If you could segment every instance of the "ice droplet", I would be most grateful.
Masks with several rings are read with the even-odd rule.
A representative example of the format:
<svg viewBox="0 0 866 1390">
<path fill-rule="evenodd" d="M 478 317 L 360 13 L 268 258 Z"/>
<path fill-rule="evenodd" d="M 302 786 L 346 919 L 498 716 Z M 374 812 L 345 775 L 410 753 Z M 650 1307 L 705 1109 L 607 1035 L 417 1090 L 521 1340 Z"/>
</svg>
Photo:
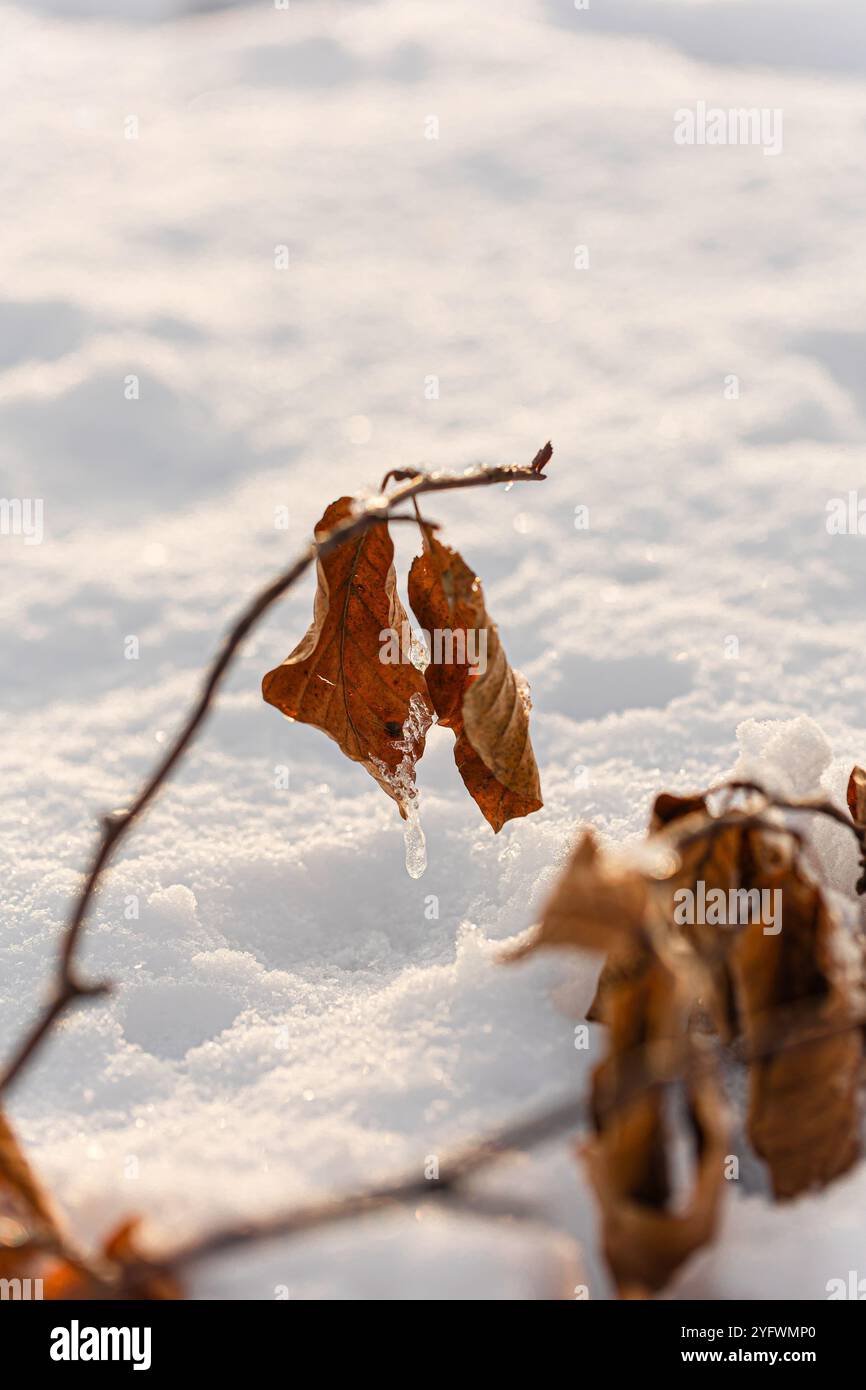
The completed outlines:
<svg viewBox="0 0 866 1390">
<path fill-rule="evenodd" d="M 407 873 L 414 879 L 419 879 L 425 872 L 427 865 L 426 842 L 420 819 L 417 796 L 410 801 L 404 802 L 406 817 L 404 824 L 405 865 Z"/>
</svg>

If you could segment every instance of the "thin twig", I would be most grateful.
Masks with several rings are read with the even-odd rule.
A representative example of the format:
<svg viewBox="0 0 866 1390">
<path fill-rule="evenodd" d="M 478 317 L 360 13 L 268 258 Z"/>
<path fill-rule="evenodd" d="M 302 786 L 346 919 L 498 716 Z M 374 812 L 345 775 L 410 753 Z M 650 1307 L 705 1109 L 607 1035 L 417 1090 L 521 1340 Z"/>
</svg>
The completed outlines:
<svg viewBox="0 0 866 1390">
<path fill-rule="evenodd" d="M 822 815 L 832 819 L 852 833 L 862 848 L 866 828 L 854 822 L 848 814 L 830 800 L 822 798 L 814 798 L 794 799 L 778 797 L 767 791 L 762 784 L 754 781 L 737 779 L 715 785 L 707 791 L 708 796 L 724 790 L 737 791 L 748 791 L 759 795 L 763 800 L 767 809 L 776 809 Z"/>
<path fill-rule="evenodd" d="M 252 599 L 230 630 L 207 673 L 199 697 L 167 751 L 130 805 L 102 819 L 102 832 L 82 888 L 75 901 L 61 941 L 53 993 L 34 1024 L 25 1035 L 0 1078 L 0 1097 L 14 1084 L 52 1028 L 73 1002 L 107 993 L 110 987 L 106 982 L 87 984 L 78 977 L 76 955 L 92 899 L 102 876 L 118 846 L 180 762 L 206 718 L 238 648 L 266 612 L 296 583 L 317 558 L 323 557 L 371 527 L 389 520 L 397 506 L 422 494 L 495 484 L 540 480 L 553 451 L 549 442 L 527 466 L 476 466 L 461 474 L 392 470 L 383 481 L 381 494 L 359 505 L 355 515 L 310 542 L 291 566 Z M 387 495 L 383 490 L 391 479 L 403 483 Z"/>
</svg>

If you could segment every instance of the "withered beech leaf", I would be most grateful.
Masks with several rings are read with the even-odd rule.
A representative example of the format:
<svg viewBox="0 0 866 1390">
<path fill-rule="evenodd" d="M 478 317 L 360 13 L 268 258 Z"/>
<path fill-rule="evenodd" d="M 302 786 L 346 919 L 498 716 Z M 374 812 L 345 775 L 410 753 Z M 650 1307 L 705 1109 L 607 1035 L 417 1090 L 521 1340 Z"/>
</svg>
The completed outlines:
<svg viewBox="0 0 866 1390">
<path fill-rule="evenodd" d="M 685 938 L 702 963 L 710 986 L 709 1011 L 725 1043 L 741 1033 L 751 1060 L 748 1133 L 757 1153 L 767 1161 L 775 1196 L 786 1199 L 827 1183 L 849 1169 L 860 1151 L 857 1094 L 863 1044 L 860 1029 L 845 1026 L 854 1016 L 848 985 L 838 963 L 838 925 L 819 886 L 801 870 L 796 840 L 782 827 L 750 825 L 743 812 L 728 812 L 733 824 L 718 824 L 694 797 L 692 810 L 683 803 L 682 816 L 653 817 L 657 833 L 685 836 L 689 842 L 680 846 L 678 870 L 656 888 L 672 933 Z M 701 919 L 681 925 L 674 909 L 675 894 L 684 888 L 728 904 L 724 921 L 711 920 L 708 910 Z M 773 922 L 763 919 L 766 907 Z M 672 799 L 663 799 L 666 812 Z"/>
<path fill-rule="evenodd" d="M 698 1009 L 710 1017 L 721 1039 L 729 1043 L 737 1031 L 736 1011 L 727 957 L 729 941 L 719 927 L 700 920 L 678 924 L 675 909 L 677 896 L 684 888 L 695 894 L 699 880 L 706 894 L 719 890 L 726 894 L 741 886 L 742 865 L 749 862 L 750 833 L 737 825 L 716 830 L 704 796 L 676 796 L 663 792 L 657 797 L 650 819 L 650 834 L 662 843 L 669 842 L 675 848 L 677 867 L 669 877 L 654 883 L 654 896 L 666 921 L 671 924 L 671 930 L 687 942 L 701 962 L 709 988 L 695 1000 Z M 691 834 L 710 830 L 712 834 L 681 844 Z"/>
<path fill-rule="evenodd" d="M 683 979 L 656 953 L 648 926 L 652 885 L 639 870 L 606 858 L 589 831 L 583 833 L 547 904 L 536 933 L 504 958 L 512 961 L 542 947 L 563 946 L 609 951 L 606 986 L 596 997 L 597 1016 L 607 1027 L 607 1054 L 592 1076 L 593 1138 L 579 1149 L 600 1205 L 604 1251 L 622 1297 L 646 1297 L 664 1286 L 678 1266 L 712 1237 L 722 1196 L 726 1146 L 724 1114 L 714 1075 L 704 1065 L 698 1078 L 685 1087 L 686 1109 L 694 1150 L 693 1175 L 685 1200 L 674 1179 L 673 1151 L 676 1140 L 668 1104 L 668 1087 L 658 1083 L 688 1073 L 693 1053 L 685 1028 L 689 1001 Z"/>
<path fill-rule="evenodd" d="M 724 1043 L 737 1042 L 749 1068 L 748 1136 L 767 1164 L 776 1198 L 791 1198 L 828 1183 L 850 1169 L 860 1153 L 858 1098 L 864 1044 L 838 923 L 822 890 L 801 864 L 801 840 L 761 801 L 714 816 L 704 796 L 661 795 L 653 808 L 646 871 L 606 860 L 588 833 L 582 837 L 554 890 L 537 931 L 509 955 L 516 959 L 541 946 L 564 945 L 608 950 L 592 1016 L 607 1026 L 608 1053 L 592 1075 L 592 1114 L 595 1133 L 583 1151 L 601 1212 L 604 1248 L 622 1297 L 644 1297 L 664 1287 L 679 1264 L 713 1236 L 724 1187 L 727 1126 L 710 1055 L 691 1031 L 696 1003 L 704 1002 Z M 687 1193 L 675 1175 L 671 1082 L 682 1091 L 695 1160 Z M 848 801 L 857 824 L 864 823 L 857 777 L 852 779 Z"/>
<path fill-rule="evenodd" d="M 641 1298 L 659 1292 L 687 1259 L 714 1239 L 723 1195 L 725 1151 L 727 1147 L 721 1095 L 717 1087 L 704 1082 L 703 1087 L 688 1089 L 688 1116 L 694 1139 L 694 1172 L 685 1203 L 674 1207 L 643 1199 L 641 1192 L 642 1173 L 635 1160 L 643 1154 L 649 1169 L 666 1138 L 660 1131 L 661 1118 L 651 1102 L 636 1102 L 631 1114 L 616 1119 L 610 1132 L 602 1132 L 583 1146 L 582 1154 L 601 1209 L 604 1252 L 622 1298 Z"/>
<path fill-rule="evenodd" d="M 587 831 L 580 838 L 543 911 L 540 924 L 531 938 L 505 954 L 503 960 L 516 960 L 542 947 L 567 946 L 593 951 L 604 951 L 616 943 L 624 947 L 635 945 L 642 937 L 648 892 L 645 880 L 636 872 L 614 866 L 603 857 L 591 832 Z"/>
<path fill-rule="evenodd" d="M 685 1050 L 683 1004 L 677 979 L 657 957 L 650 955 L 643 970 L 608 995 L 606 1023 L 609 1027 L 608 1055 L 594 1072 L 592 1093 L 595 1136 L 580 1149 L 601 1210 L 603 1249 L 622 1298 L 642 1298 L 659 1291 L 689 1256 L 712 1239 L 722 1196 L 726 1139 L 724 1112 L 715 1077 L 705 1066 L 698 1082 L 685 1087 L 686 1110 L 693 1143 L 693 1169 L 687 1194 L 675 1190 L 669 1091 L 654 1083 L 653 1066 L 689 1065 Z"/>
<path fill-rule="evenodd" d="M 586 1014 L 587 1022 L 607 1023 L 611 1001 L 615 999 L 620 989 L 638 979 L 649 966 L 653 958 L 645 938 L 619 935 L 614 941 L 606 955 L 596 986 L 595 994 Z"/>
<path fill-rule="evenodd" d="M 425 528 L 424 552 L 413 561 L 408 582 L 409 601 L 420 624 L 432 637 L 431 661 L 426 670 L 427 685 L 440 723 L 452 729 L 456 735 L 455 760 L 467 789 L 496 833 L 510 819 L 532 813 L 543 806 L 538 773 L 529 735 L 529 700 L 527 683 L 508 663 L 496 626 L 487 614 L 481 582 L 456 551 L 441 543 Z"/>
<path fill-rule="evenodd" d="M 646 964 L 646 951 L 633 942 L 612 942 L 599 978 L 594 999 L 587 1013 L 587 1020 L 595 1022 L 605 1022 L 607 997 L 623 983 L 642 971 Z M 650 833 L 662 832 L 669 825 L 692 813 L 697 813 L 705 809 L 705 799 L 700 796 L 679 796 L 662 792 L 656 799 L 650 817 Z M 656 897 L 673 891 L 666 882 L 662 889 L 653 886 Z M 646 884 L 644 910 L 649 906 L 649 885 Z M 635 882 L 646 883 L 638 874 L 634 874 Z"/>
<path fill-rule="evenodd" d="M 333 738 L 349 758 L 362 764 L 405 813 L 405 805 L 415 796 L 414 769 L 424 750 L 425 736 L 432 719 L 425 679 L 411 661 L 408 618 L 397 593 L 392 544 L 386 523 L 373 526 L 319 560 L 313 622 L 302 640 L 281 665 L 266 674 L 262 686 L 264 699 L 292 719 L 315 726 Z M 354 500 L 344 496 L 329 506 L 314 531 L 319 538 L 352 514 Z"/>
<path fill-rule="evenodd" d="M 850 1025 L 854 1017 L 853 1003 L 833 945 L 838 926 L 820 888 L 803 874 L 792 854 L 789 864 L 755 867 L 749 886 L 781 894 L 781 931 L 767 936 L 760 922 L 751 922 L 733 940 L 729 964 L 748 1050 L 755 1055 L 750 1065 L 749 1135 L 756 1151 L 767 1161 L 776 1197 L 787 1199 L 828 1183 L 851 1168 L 860 1153 L 858 1099 L 863 1047 L 862 1030 Z"/>
</svg>

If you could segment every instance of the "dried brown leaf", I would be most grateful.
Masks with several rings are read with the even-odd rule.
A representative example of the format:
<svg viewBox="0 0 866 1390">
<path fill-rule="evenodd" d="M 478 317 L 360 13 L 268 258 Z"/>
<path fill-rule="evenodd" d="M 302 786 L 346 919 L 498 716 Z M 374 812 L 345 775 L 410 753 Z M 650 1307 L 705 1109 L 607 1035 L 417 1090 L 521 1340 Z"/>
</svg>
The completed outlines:
<svg viewBox="0 0 866 1390">
<path fill-rule="evenodd" d="M 689 1079 L 686 1108 L 695 1149 L 693 1182 L 685 1200 L 674 1188 L 667 1081 L 689 1073 L 694 1055 L 685 1029 L 689 1002 L 686 978 L 659 956 L 654 944 L 652 882 L 636 869 L 605 859 L 588 831 L 580 839 L 553 892 L 534 936 L 505 957 L 516 960 L 545 945 L 610 951 L 595 1005 L 595 1017 L 607 1025 L 608 1054 L 593 1074 L 592 1101 L 595 1136 L 581 1151 L 600 1204 L 604 1250 L 623 1297 L 642 1297 L 663 1288 L 677 1267 L 712 1236 L 722 1195 L 724 1177 L 725 1123 L 715 1079 L 704 1067 L 699 1084 Z"/>
<path fill-rule="evenodd" d="M 456 551 L 442 544 L 425 528 L 425 550 L 412 564 L 408 584 L 410 604 L 424 630 L 440 636 L 425 674 L 439 722 L 456 732 L 455 760 L 465 785 L 493 829 L 498 832 L 508 820 L 534 812 L 542 806 L 538 772 L 529 736 L 529 700 L 527 683 L 508 663 L 496 627 L 486 610 L 481 582 Z"/>
<path fill-rule="evenodd" d="M 699 921 L 677 925 L 674 912 L 676 896 L 684 888 L 696 893 L 698 881 L 703 882 L 706 893 L 739 887 L 743 860 L 748 858 L 746 847 L 748 832 L 742 827 L 732 826 L 717 830 L 689 844 L 679 844 L 690 835 L 710 830 L 714 821 L 703 795 L 679 796 L 663 793 L 656 798 L 650 822 L 650 834 L 675 846 L 679 865 L 674 873 L 654 885 L 654 895 L 661 914 L 671 925 L 672 930 L 686 941 L 701 962 L 709 988 L 698 995 L 696 1006 L 710 1016 L 721 1039 L 730 1042 L 737 1032 L 734 998 L 727 959 L 728 942 L 718 926 Z"/>
<path fill-rule="evenodd" d="M 654 1059 L 688 1065 L 683 1034 L 683 1004 L 677 979 L 659 959 L 647 956 L 644 969 L 607 996 L 610 1051 L 593 1076 L 593 1101 L 596 1135 L 580 1149 L 601 1209 L 603 1247 L 622 1298 L 642 1298 L 663 1288 L 678 1267 L 713 1236 L 722 1197 L 726 1140 L 724 1114 L 714 1076 L 705 1071 L 699 1084 L 687 1087 L 687 1112 L 694 1141 L 694 1175 L 686 1201 L 673 1189 L 668 1093 L 653 1069 Z M 639 1063 L 638 1087 L 633 1068 Z"/>
<path fill-rule="evenodd" d="M 857 1094 L 863 1042 L 859 1029 L 845 1026 L 854 1016 L 847 984 L 837 964 L 835 946 L 838 926 L 821 890 L 799 867 L 797 842 L 782 828 L 749 825 L 744 813 L 734 813 L 734 824 L 719 824 L 691 798 L 692 808 L 671 816 L 673 798 L 665 797 L 662 817 L 654 817 L 654 827 L 662 834 L 671 829 L 690 841 L 679 849 L 679 869 L 659 889 L 674 933 L 684 936 L 700 959 L 710 982 L 709 1008 L 724 1042 L 741 1033 L 753 1060 L 750 1066 L 749 1135 L 757 1153 L 766 1160 L 776 1196 L 788 1198 L 832 1180 L 850 1167 L 860 1151 Z M 781 918 L 774 926 L 755 920 L 718 925 L 706 921 L 677 926 L 673 911 L 673 894 L 683 886 L 695 891 L 701 881 L 708 897 L 713 889 L 779 894 L 765 901 L 781 904 Z"/>
<path fill-rule="evenodd" d="M 705 876 L 710 886 L 726 885 L 733 874 L 738 853 L 737 831 L 725 837 L 717 835 L 711 843 L 699 842 L 687 850 L 677 851 L 677 870 L 667 879 L 651 881 L 652 897 L 659 916 L 672 923 L 674 893 L 684 887 L 693 888 L 697 878 Z M 734 1034 L 730 1013 L 730 993 L 725 956 L 716 930 L 697 925 L 677 928 L 692 949 L 698 953 L 711 984 L 708 997 L 696 1001 L 698 1007 L 708 1009 L 721 1036 L 729 1038 Z M 681 835 L 684 829 L 697 830 L 711 820 L 704 795 L 680 796 L 663 792 L 656 799 L 650 816 L 649 833 L 665 843 L 672 834 Z M 587 1016 L 592 1021 L 603 1021 L 606 1013 L 606 997 L 641 964 L 633 948 L 612 947 L 604 965 L 593 1002 Z"/>
<path fill-rule="evenodd" d="M 788 1198 L 824 1185 L 847 1171 L 860 1155 L 858 1098 L 863 1046 L 861 1029 L 849 1026 L 854 1015 L 846 984 L 835 961 L 834 940 L 838 927 L 820 889 L 794 864 L 753 877 L 753 887 L 782 891 L 782 926 L 778 935 L 765 935 L 761 923 L 749 923 L 731 944 L 730 965 L 747 1047 L 756 1056 L 750 1066 L 749 1134 L 756 1151 L 767 1161 L 776 1197 Z"/>
<path fill-rule="evenodd" d="M 361 763 L 402 809 L 414 795 L 414 769 L 423 752 L 426 732 L 432 720 L 424 677 L 411 662 L 407 639 L 408 619 L 396 590 L 393 545 L 386 524 L 373 526 L 318 560 L 314 619 L 304 638 L 280 666 L 264 675 L 263 698 L 292 719 L 315 726 L 334 739 L 348 758 Z M 346 496 L 330 505 L 315 529 L 320 538 L 352 514 L 353 500 Z M 399 660 L 383 661 L 383 633 L 392 634 L 399 651 Z"/>
</svg>

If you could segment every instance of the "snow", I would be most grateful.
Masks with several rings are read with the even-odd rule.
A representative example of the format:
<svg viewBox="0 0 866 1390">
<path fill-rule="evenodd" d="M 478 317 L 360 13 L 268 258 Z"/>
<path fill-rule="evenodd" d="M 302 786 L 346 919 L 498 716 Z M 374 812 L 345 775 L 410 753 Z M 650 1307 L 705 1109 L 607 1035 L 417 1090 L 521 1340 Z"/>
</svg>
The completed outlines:
<svg viewBox="0 0 866 1390">
<path fill-rule="evenodd" d="M 588 1053 L 574 1049 L 574 1023 L 591 999 L 599 962 L 554 956 L 501 967 L 497 948 L 530 925 L 580 824 L 593 824 L 605 846 L 636 844 L 656 791 L 701 789 L 736 767 L 800 796 L 821 788 L 841 801 L 852 762 L 866 760 L 862 537 L 827 533 L 827 503 L 861 484 L 866 398 L 862 233 L 866 108 L 862 9 L 852 0 L 644 0 L 577 11 L 567 0 L 515 0 L 504 8 L 415 0 L 192 11 L 163 0 L 44 0 L 0 11 L 0 74 L 13 118 L 0 127 L 5 285 L 0 311 L 0 492 L 44 501 L 44 542 L 0 535 L 2 624 L 0 1044 L 6 1056 L 46 986 L 61 924 L 103 812 L 124 804 L 186 711 L 205 661 L 243 600 L 293 555 L 330 499 L 376 487 L 388 467 L 528 461 L 548 436 L 556 448 L 545 484 L 431 498 L 428 511 L 479 572 L 510 658 L 529 677 L 545 810 L 494 837 L 460 784 L 448 732 L 431 730 L 419 778 L 428 867 L 421 880 L 407 876 L 397 808 L 320 733 L 283 721 L 260 701 L 260 675 L 285 657 L 310 622 L 310 575 L 248 641 L 204 737 L 119 855 L 96 903 L 84 957 L 87 974 L 116 981 L 115 993 L 72 1014 L 11 1097 L 9 1112 L 80 1236 L 95 1240 L 124 1213 L 143 1212 L 154 1243 L 422 1166 L 454 1144 L 580 1090 L 605 1044 L 594 1027 Z M 566 1137 L 489 1175 L 481 1187 L 536 1204 L 537 1218 L 506 1223 L 425 1207 L 250 1252 L 196 1270 L 193 1297 L 490 1297 L 609 1297 L 592 1200 Z M 865 1164 L 828 1192 L 780 1209 L 732 1182 L 720 1241 L 680 1273 L 680 1297 L 817 1297 L 862 1260 Z M 674 111 L 698 103 L 783 110 L 784 153 L 673 144 Z M 813 845 L 849 927 L 858 922 L 851 837 L 821 823 Z M 414 542 L 405 526 L 393 531 L 404 573 Z"/>
</svg>

